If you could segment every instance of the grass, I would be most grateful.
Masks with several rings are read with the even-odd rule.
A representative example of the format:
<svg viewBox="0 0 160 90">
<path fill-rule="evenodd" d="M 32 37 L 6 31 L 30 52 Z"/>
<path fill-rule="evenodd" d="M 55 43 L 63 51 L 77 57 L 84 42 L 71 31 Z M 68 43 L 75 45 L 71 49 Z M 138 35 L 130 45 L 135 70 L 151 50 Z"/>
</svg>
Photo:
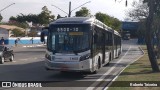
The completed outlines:
<svg viewBox="0 0 160 90">
<path fill-rule="evenodd" d="M 131 82 L 136 81 L 143 81 L 147 82 L 148 81 L 159 81 L 160 83 L 160 72 L 156 73 L 152 72 L 151 66 L 148 58 L 147 50 L 145 46 L 141 46 L 142 50 L 143 48 L 144 53 L 145 53 L 143 57 L 142 57 L 138 60 L 126 68 L 115 81 L 127 81 Z M 109 87 L 108 90 L 160 90 L 160 87 L 129 87 L 129 85 L 128 83 L 128 87 Z M 160 67 L 160 60 L 158 60 L 159 65 Z M 112 83 L 113 86 L 116 83 Z"/>
</svg>

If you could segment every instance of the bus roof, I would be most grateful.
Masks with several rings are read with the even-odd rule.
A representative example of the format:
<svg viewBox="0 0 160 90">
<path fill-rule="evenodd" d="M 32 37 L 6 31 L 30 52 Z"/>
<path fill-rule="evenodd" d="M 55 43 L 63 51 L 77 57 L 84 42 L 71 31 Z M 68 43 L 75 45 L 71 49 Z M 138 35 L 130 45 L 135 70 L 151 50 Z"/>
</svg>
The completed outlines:
<svg viewBox="0 0 160 90">
<path fill-rule="evenodd" d="M 100 21 L 98 20 L 94 17 L 65 17 L 67 18 L 62 18 L 58 19 L 55 21 L 50 23 L 50 25 L 55 24 L 92 24 L 96 25 L 101 28 L 105 28 L 104 29 L 111 32 L 114 31 L 114 35 L 115 34 L 120 36 L 120 34 L 116 31 L 106 25 Z"/>
<path fill-rule="evenodd" d="M 88 17 L 69 17 L 65 18 L 62 18 L 58 19 L 50 24 L 62 24 L 75 23 L 81 23 L 79 24 L 86 23 L 92 23 L 94 20 L 94 18 Z"/>
<path fill-rule="evenodd" d="M 114 34 L 120 36 L 122 36 L 117 32 L 119 31 L 115 31 L 114 29 Z"/>
</svg>

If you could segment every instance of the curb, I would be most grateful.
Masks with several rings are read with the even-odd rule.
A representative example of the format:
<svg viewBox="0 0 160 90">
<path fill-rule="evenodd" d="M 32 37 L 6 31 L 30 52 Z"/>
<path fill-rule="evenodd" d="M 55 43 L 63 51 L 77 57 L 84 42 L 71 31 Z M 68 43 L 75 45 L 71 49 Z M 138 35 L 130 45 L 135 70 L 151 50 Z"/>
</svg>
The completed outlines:
<svg viewBox="0 0 160 90">
<path fill-rule="evenodd" d="M 24 47 L 40 47 L 45 45 L 31 45 L 29 46 L 21 46 Z"/>
<path fill-rule="evenodd" d="M 22 45 L 14 46 L 14 45 L 10 47 L 15 48 L 21 48 L 34 47 L 38 47 L 47 46 L 43 44 L 38 44 L 40 45 Z"/>
<path fill-rule="evenodd" d="M 145 55 L 145 54 L 141 47 L 140 46 L 138 47 L 142 52 L 142 56 L 138 57 L 138 58 L 129 64 L 124 68 L 123 67 L 122 71 L 119 72 L 116 77 L 112 79 L 113 80 L 109 82 L 115 81 L 122 72 L 131 64 L 138 60 Z M 110 83 L 105 87 L 104 86 L 103 90 L 107 90 L 112 83 Z"/>
<path fill-rule="evenodd" d="M 141 47 L 139 45 L 139 48 L 142 52 L 144 56 L 145 53 Z"/>
</svg>

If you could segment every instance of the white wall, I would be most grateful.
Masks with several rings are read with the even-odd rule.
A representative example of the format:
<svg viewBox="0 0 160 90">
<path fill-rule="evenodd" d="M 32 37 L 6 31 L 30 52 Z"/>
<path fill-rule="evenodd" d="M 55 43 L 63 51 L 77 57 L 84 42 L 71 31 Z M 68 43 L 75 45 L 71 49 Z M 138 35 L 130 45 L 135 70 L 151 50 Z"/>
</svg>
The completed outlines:
<svg viewBox="0 0 160 90">
<path fill-rule="evenodd" d="M 5 38 L 3 39 L 8 39 L 9 37 L 9 31 L 5 29 L 0 28 L 0 38 L 3 37 Z"/>
</svg>

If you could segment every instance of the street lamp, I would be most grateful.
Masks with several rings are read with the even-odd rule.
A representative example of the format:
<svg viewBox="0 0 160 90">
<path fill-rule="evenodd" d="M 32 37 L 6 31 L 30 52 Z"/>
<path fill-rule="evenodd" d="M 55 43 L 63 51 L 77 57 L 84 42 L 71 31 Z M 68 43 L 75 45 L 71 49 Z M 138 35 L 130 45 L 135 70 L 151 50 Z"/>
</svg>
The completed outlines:
<svg viewBox="0 0 160 90">
<path fill-rule="evenodd" d="M 11 6 L 15 4 L 16 3 L 13 3 L 0 10 L 0 13 L 4 10 Z"/>
<path fill-rule="evenodd" d="M 73 11 L 81 7 L 86 4 L 92 2 L 90 1 L 89 1 L 79 6 L 72 10 L 71 9 L 71 0 L 69 3 L 69 13 L 66 12 L 60 8 L 54 5 L 51 6 L 53 6 L 60 10 L 68 15 L 68 17 L 72 17 L 71 16 L 72 11 Z"/>
</svg>

